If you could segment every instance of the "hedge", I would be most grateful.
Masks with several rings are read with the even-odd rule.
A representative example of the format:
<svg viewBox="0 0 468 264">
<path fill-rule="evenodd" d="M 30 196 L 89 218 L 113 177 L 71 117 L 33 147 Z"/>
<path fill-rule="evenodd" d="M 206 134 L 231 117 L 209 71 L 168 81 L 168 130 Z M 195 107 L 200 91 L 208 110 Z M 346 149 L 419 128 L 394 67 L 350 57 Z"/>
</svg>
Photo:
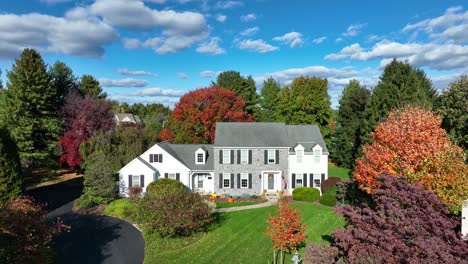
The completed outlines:
<svg viewBox="0 0 468 264">
<path fill-rule="evenodd" d="M 146 191 L 146 195 L 150 197 L 165 197 L 170 196 L 173 194 L 179 194 L 187 192 L 187 189 L 184 184 L 179 181 L 172 179 L 165 178 L 161 178 L 151 183 L 147 186 Z"/>
<path fill-rule="evenodd" d="M 320 197 L 320 192 L 318 189 L 311 187 L 298 187 L 294 189 L 292 195 L 293 199 L 299 201 L 305 201 L 312 202 L 317 201 Z"/>
<path fill-rule="evenodd" d="M 320 204 L 327 206 L 332 207 L 336 206 L 336 194 L 332 192 L 327 192 L 322 195 L 319 200 Z"/>
</svg>

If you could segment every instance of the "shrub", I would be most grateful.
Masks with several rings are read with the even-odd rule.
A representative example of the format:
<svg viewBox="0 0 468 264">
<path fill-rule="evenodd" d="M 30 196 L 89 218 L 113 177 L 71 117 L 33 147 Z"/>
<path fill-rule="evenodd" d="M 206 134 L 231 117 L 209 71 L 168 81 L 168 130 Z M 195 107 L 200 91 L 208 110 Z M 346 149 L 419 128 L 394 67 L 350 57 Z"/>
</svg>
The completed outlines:
<svg viewBox="0 0 468 264">
<path fill-rule="evenodd" d="M 74 201 L 74 207 L 84 209 L 88 209 L 98 204 L 93 200 L 93 198 L 88 195 L 84 194 Z"/>
<path fill-rule="evenodd" d="M 128 191 L 129 196 L 132 200 L 133 198 L 137 198 L 141 197 L 142 192 L 142 188 L 137 186 L 133 187 L 134 186 L 130 187 L 129 186 Z"/>
<path fill-rule="evenodd" d="M 140 203 L 138 216 L 145 225 L 145 227 L 157 232 L 164 237 L 185 236 L 190 234 L 199 229 L 212 220 L 209 206 L 204 202 L 202 197 L 198 193 L 184 192 L 185 193 L 174 194 L 174 193 L 163 196 L 146 197 L 138 201 Z"/>
<path fill-rule="evenodd" d="M 336 204 L 336 193 L 330 192 L 326 192 L 321 196 L 319 200 L 320 204 L 331 207 L 334 207 Z"/>
<path fill-rule="evenodd" d="M 135 204 L 132 200 L 128 199 L 119 199 L 112 202 L 107 206 L 105 210 L 105 214 L 111 216 L 123 219 L 129 219 L 134 221 L 136 218 L 137 212 L 137 208 Z"/>
<path fill-rule="evenodd" d="M 292 195 L 294 200 L 301 201 L 307 201 L 312 202 L 317 201 L 320 197 L 320 192 L 318 189 L 311 187 L 298 187 L 294 189 Z"/>
<path fill-rule="evenodd" d="M 321 187 L 322 192 L 325 192 L 330 189 L 337 186 L 335 185 L 340 182 L 341 182 L 341 179 L 337 177 L 331 177 L 326 180 L 322 182 Z"/>
<path fill-rule="evenodd" d="M 2 128 L 0 128 L 0 203 L 6 203 L 9 199 L 19 197 L 22 193 L 23 183 L 23 179 L 22 175 L 21 170 L 20 160 L 17 147 L 13 139 L 10 137 L 9 132 Z"/>
<path fill-rule="evenodd" d="M 187 190 L 184 184 L 179 181 L 171 179 L 163 178 L 161 178 L 151 183 L 147 186 L 146 192 L 149 197 L 154 197 L 152 198 L 161 197 L 166 197 L 174 195 L 181 194 L 187 192 Z"/>
</svg>

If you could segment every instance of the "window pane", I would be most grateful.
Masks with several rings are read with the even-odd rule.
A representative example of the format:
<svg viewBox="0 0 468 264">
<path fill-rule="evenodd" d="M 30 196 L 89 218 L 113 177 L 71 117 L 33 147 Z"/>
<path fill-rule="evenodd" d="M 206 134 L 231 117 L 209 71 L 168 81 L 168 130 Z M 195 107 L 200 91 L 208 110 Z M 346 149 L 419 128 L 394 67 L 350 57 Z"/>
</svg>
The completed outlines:
<svg viewBox="0 0 468 264">
<path fill-rule="evenodd" d="M 320 161 L 321 151 L 322 150 L 314 150 L 314 153 L 315 161 Z"/>
<path fill-rule="evenodd" d="M 297 161 L 298 163 L 302 162 L 302 160 L 303 150 L 298 150 L 296 151 Z"/>
<path fill-rule="evenodd" d="M 198 153 L 200 154 L 197 154 L 197 162 L 199 163 L 203 163 L 204 161 L 204 155 L 202 153 Z"/>
<path fill-rule="evenodd" d="M 133 175 L 132 178 L 132 186 L 135 187 L 140 187 L 140 176 L 138 175 Z"/>
<path fill-rule="evenodd" d="M 231 174 L 227 173 L 223 175 L 223 188 L 230 188 L 230 175 Z"/>
<path fill-rule="evenodd" d="M 242 149 L 241 152 L 241 163 L 245 164 L 246 163 L 248 162 L 248 150 L 246 149 Z"/>
<path fill-rule="evenodd" d="M 271 164 L 275 163 L 275 150 L 268 150 L 268 163 Z"/>
<path fill-rule="evenodd" d="M 315 179 L 314 182 L 314 186 L 316 187 L 320 187 L 320 180 L 319 179 Z"/>
<path fill-rule="evenodd" d="M 198 178 L 198 184 L 197 185 L 199 189 L 202 189 L 203 187 L 203 176 L 199 175 Z"/>
<path fill-rule="evenodd" d="M 174 173 L 169 173 L 168 176 L 169 179 L 176 179 L 176 174 Z"/>
<path fill-rule="evenodd" d="M 296 179 L 296 187 L 302 187 L 303 186 L 302 183 L 302 179 Z"/>
<path fill-rule="evenodd" d="M 241 188 L 248 188 L 248 174 L 246 173 L 242 173 L 241 176 Z"/>
<path fill-rule="evenodd" d="M 230 150 L 223 150 L 223 163 L 227 164 L 231 163 L 230 158 Z"/>
</svg>

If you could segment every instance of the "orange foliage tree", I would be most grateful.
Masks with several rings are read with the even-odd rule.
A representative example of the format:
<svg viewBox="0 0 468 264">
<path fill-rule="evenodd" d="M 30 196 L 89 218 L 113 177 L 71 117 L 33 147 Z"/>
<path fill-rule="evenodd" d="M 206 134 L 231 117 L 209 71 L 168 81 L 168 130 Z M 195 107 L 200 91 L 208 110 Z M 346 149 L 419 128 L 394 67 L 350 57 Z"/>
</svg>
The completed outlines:
<svg viewBox="0 0 468 264">
<path fill-rule="evenodd" d="M 464 162 L 463 152 L 461 148 L 451 143 L 445 130 L 441 128 L 441 118 L 430 111 L 416 107 L 408 106 L 391 112 L 387 120 L 380 123 L 371 135 L 374 143 L 365 145 L 363 152 L 363 156 L 356 160 L 356 169 L 354 173 L 354 179 L 360 183 L 360 187 L 369 192 L 378 186 L 376 179 L 382 172 L 387 172 L 393 175 L 406 175 L 409 182 L 423 184 L 426 188 L 434 191 L 441 198 L 444 203 L 448 204 L 451 211 L 456 213 L 460 210 L 462 201 L 468 197 L 468 179 L 467 166 Z"/>
<path fill-rule="evenodd" d="M 172 141 L 174 140 L 174 136 L 167 128 L 163 128 L 159 135 L 160 139 L 163 141 Z"/>
<path fill-rule="evenodd" d="M 277 250 L 280 250 L 280 263 L 283 263 L 283 253 L 286 249 L 291 253 L 292 250 L 296 250 L 300 246 L 302 246 L 305 241 L 306 236 L 304 232 L 308 227 L 301 224 L 301 218 L 298 213 L 297 209 L 292 209 L 289 205 L 287 199 L 283 199 L 279 204 L 278 212 L 278 216 L 271 215 L 267 222 L 267 234 L 273 242 L 274 254 L 274 263 L 276 263 Z"/>
</svg>

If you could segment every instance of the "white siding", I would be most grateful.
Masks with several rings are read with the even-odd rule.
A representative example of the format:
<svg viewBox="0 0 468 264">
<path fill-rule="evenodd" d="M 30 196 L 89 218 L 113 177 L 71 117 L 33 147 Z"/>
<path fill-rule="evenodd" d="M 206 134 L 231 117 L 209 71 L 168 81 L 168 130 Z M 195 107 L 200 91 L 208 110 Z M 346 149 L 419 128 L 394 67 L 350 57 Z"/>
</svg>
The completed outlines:
<svg viewBox="0 0 468 264">
<path fill-rule="evenodd" d="M 302 156 L 302 162 L 297 163 L 297 158 L 296 154 L 289 154 L 288 161 L 288 167 L 289 181 L 291 184 L 287 187 L 292 191 L 292 174 L 295 173 L 296 175 L 299 174 L 307 173 L 308 176 L 310 173 L 317 174 L 325 174 L 325 179 L 328 179 L 328 155 L 324 154 L 320 145 L 316 145 L 312 150 L 316 150 L 320 149 L 322 151 L 322 155 L 320 156 L 320 160 L 318 163 L 315 159 L 314 153 L 310 151 L 304 152 Z M 307 182 L 307 186 L 312 186 L 308 177 Z M 302 145 L 298 145 L 295 149 L 303 149 Z"/>
</svg>

